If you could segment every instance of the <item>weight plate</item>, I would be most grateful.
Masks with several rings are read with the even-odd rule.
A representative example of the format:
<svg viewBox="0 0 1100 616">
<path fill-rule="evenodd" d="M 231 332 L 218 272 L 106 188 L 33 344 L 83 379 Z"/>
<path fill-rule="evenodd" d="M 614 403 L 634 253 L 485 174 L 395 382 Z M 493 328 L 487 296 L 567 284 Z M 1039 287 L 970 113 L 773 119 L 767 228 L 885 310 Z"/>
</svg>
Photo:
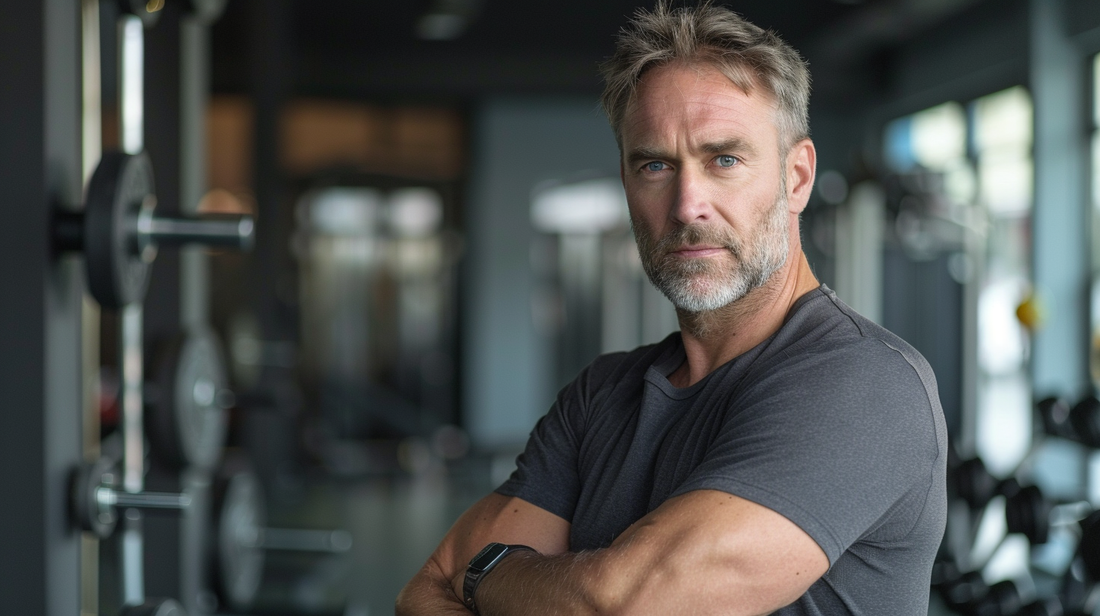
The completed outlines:
<svg viewBox="0 0 1100 616">
<path fill-rule="evenodd" d="M 146 599 L 141 605 L 130 605 L 124 606 L 120 612 L 120 616 L 187 616 L 187 613 L 179 603 L 172 599 Z"/>
<path fill-rule="evenodd" d="M 1069 418 L 1077 440 L 1088 447 L 1100 447 L 1100 401 L 1094 396 L 1087 396 L 1071 408 Z"/>
<path fill-rule="evenodd" d="M 162 351 L 160 360 L 155 372 L 155 392 L 146 408 L 149 438 L 153 443 L 153 452 L 159 459 L 176 468 L 191 466 L 203 469 L 213 469 L 219 462 L 227 433 L 228 415 L 224 407 L 228 386 L 225 362 L 217 336 L 211 330 L 202 330 L 172 340 Z"/>
<path fill-rule="evenodd" d="M 114 508 L 101 508 L 97 498 L 97 492 L 100 487 L 115 487 L 118 480 L 117 469 L 112 459 L 102 457 L 94 463 L 81 465 L 73 474 L 71 489 L 71 507 L 74 520 L 83 530 L 90 532 L 103 539 L 111 535 L 117 522 L 117 514 Z"/>
<path fill-rule="evenodd" d="M 1079 543 L 1079 550 L 1082 556 L 1089 581 L 1100 581 L 1100 511 L 1095 511 L 1080 522 L 1082 533 Z"/>
<path fill-rule="evenodd" d="M 120 152 L 107 152 L 103 156 L 93 175 L 88 187 L 84 221 L 84 245 L 89 291 L 102 307 L 114 310 L 143 299 L 147 288 L 150 264 L 148 259 L 139 254 L 135 242 L 137 217 L 143 207 L 152 207 L 155 202 L 153 172 L 148 157 L 144 153 L 131 155 Z"/>
<path fill-rule="evenodd" d="M 266 524 L 265 508 L 261 485 L 255 475 L 243 470 L 232 475 L 217 489 L 215 503 L 218 519 L 214 536 L 216 540 L 215 553 L 215 583 L 223 601 L 234 609 L 247 609 L 253 601 L 261 583 L 264 564 L 264 552 L 260 544 L 260 536 Z"/>
<path fill-rule="evenodd" d="M 1021 533 L 1027 537 L 1031 545 L 1038 545 L 1046 543 L 1049 538 L 1051 505 L 1037 486 L 1027 486 L 1022 488 L 1014 495 L 1008 498 L 1006 502 L 1006 525 L 1009 533 Z"/>
</svg>

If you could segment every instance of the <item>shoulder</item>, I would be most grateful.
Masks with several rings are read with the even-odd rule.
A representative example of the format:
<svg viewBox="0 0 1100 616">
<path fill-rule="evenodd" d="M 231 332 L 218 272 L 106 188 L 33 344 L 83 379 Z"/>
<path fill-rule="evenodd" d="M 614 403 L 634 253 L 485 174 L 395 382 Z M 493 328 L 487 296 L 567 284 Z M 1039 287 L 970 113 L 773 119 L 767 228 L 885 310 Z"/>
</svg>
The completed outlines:
<svg viewBox="0 0 1100 616">
<path fill-rule="evenodd" d="M 807 419 L 798 409 L 812 407 L 814 424 L 833 423 L 852 429 L 859 425 L 865 433 L 878 433 L 888 441 L 891 433 L 914 444 L 914 431 L 926 436 L 924 454 L 938 455 L 947 436 L 934 374 L 924 356 L 902 339 L 854 311 L 824 285 L 800 301 L 767 350 L 753 368 L 748 395 L 754 401 L 773 402 Z"/>
<path fill-rule="evenodd" d="M 862 316 L 838 298 L 832 290 L 823 285 L 800 300 L 777 335 L 774 346 L 779 360 L 794 366 L 802 365 L 807 369 L 820 370 L 835 379 L 865 379 L 870 378 L 887 379 L 894 385 L 916 387 L 937 401 L 935 377 L 929 364 L 919 352 L 905 341 L 885 328 Z"/>
</svg>

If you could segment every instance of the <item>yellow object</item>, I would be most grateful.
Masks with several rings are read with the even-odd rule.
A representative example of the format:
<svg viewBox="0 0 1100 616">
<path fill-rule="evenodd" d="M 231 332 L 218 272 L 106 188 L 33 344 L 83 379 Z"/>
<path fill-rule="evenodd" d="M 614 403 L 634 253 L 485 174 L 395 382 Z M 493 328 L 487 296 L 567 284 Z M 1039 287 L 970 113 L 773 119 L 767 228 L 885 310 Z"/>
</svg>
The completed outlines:
<svg viewBox="0 0 1100 616">
<path fill-rule="evenodd" d="M 1018 319 L 1028 330 L 1033 332 L 1041 328 L 1046 319 L 1045 311 L 1039 299 L 1036 294 L 1031 293 L 1023 300 L 1016 310 L 1016 315 Z"/>
</svg>

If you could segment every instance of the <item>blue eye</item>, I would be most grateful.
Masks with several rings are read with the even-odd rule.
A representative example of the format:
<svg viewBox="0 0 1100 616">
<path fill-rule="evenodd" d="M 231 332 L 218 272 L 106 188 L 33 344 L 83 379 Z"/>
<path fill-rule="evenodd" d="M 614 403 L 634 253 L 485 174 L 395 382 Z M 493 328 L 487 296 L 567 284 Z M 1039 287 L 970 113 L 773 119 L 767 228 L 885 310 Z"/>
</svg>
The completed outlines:
<svg viewBox="0 0 1100 616">
<path fill-rule="evenodd" d="M 715 159 L 717 164 L 722 167 L 730 167 L 735 166 L 738 161 L 734 156 L 726 155 L 720 155 Z"/>
<path fill-rule="evenodd" d="M 654 161 L 646 164 L 644 167 L 645 170 L 651 172 L 657 172 L 662 171 L 665 167 L 664 163 L 658 161 Z"/>
</svg>

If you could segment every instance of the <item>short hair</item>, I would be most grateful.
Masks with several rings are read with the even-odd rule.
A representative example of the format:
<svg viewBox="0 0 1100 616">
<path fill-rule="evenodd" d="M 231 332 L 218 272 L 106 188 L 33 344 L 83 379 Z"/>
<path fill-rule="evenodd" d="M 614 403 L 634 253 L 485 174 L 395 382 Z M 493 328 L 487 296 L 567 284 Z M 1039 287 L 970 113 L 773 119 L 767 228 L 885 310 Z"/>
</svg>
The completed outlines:
<svg viewBox="0 0 1100 616">
<path fill-rule="evenodd" d="M 601 66 L 606 85 L 601 100 L 620 148 L 622 144 L 621 125 L 628 106 L 633 102 L 638 85 L 647 70 L 677 61 L 689 64 L 710 64 L 747 94 L 759 86 L 772 96 L 778 107 L 776 120 L 781 152 L 785 152 L 798 141 L 809 137 L 808 109 L 810 88 L 810 77 L 807 65 L 798 52 L 772 32 L 763 30 L 727 8 L 713 5 L 711 0 L 706 0 L 694 7 L 670 8 L 668 0 L 658 0 L 652 12 L 640 7 L 618 37 L 615 53 Z"/>
</svg>

